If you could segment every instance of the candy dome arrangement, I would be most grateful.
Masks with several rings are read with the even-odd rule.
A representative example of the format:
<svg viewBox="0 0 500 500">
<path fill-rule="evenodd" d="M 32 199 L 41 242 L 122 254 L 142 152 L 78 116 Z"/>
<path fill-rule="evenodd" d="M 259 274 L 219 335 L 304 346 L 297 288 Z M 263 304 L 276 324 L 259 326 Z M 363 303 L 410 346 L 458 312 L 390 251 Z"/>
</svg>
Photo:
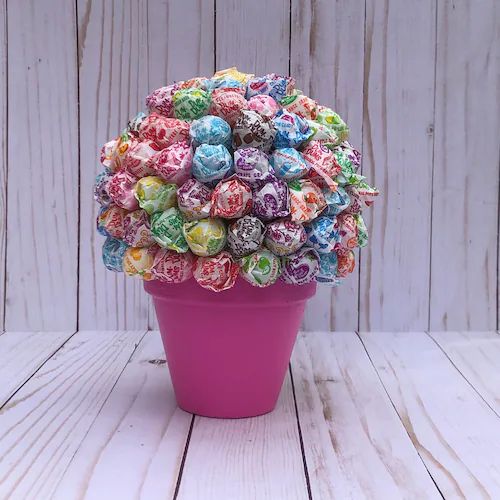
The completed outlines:
<svg viewBox="0 0 500 500">
<path fill-rule="evenodd" d="M 360 155 L 347 141 L 348 127 L 338 114 L 296 90 L 294 79 L 273 74 L 257 77 L 231 68 L 217 73 L 211 78 L 195 78 L 157 89 L 145 99 L 149 114 L 141 113 L 131 120 L 121 135 L 103 146 L 101 160 L 105 169 L 96 179 L 94 197 L 101 206 L 97 220 L 97 230 L 106 237 L 103 247 L 103 262 L 108 269 L 147 280 L 180 283 L 193 278 L 203 287 L 218 292 L 231 288 L 239 277 L 258 287 L 267 287 L 280 279 L 289 284 L 300 285 L 314 281 L 336 286 L 355 268 L 354 248 L 367 245 L 367 232 L 361 212 L 373 203 L 378 191 L 368 185 L 359 173 Z"/>
</svg>

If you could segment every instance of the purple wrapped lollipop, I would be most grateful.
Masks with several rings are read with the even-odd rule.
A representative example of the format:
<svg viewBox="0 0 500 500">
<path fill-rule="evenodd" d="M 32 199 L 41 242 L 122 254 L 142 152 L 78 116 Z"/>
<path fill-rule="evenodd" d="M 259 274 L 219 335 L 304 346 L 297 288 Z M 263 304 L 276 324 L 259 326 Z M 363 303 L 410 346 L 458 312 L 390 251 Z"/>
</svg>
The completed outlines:
<svg viewBox="0 0 500 500">
<path fill-rule="evenodd" d="M 279 256 L 289 255 L 297 251 L 306 242 L 307 238 L 306 232 L 303 225 L 294 221 L 286 219 L 282 219 L 271 222 L 267 225 L 264 243 L 273 253 Z"/>
<path fill-rule="evenodd" d="M 189 221 L 206 218 L 210 217 L 212 191 L 210 188 L 193 178 L 191 178 L 180 187 L 177 192 L 177 200 L 179 209 L 182 213 L 185 219 Z"/>
<path fill-rule="evenodd" d="M 269 220 L 281 217 L 286 217 L 290 212 L 290 203 L 288 186 L 283 180 L 275 179 L 264 184 L 253 191 L 253 214 L 264 220 Z"/>
<path fill-rule="evenodd" d="M 287 283 L 290 284 L 300 285 L 315 281 L 320 269 L 320 259 L 318 253 L 313 248 L 307 247 L 302 247 L 294 254 L 282 258 L 282 272 L 281 279 Z"/>
<path fill-rule="evenodd" d="M 234 152 L 234 167 L 236 175 L 250 186 L 255 187 L 273 179 L 274 171 L 269 162 L 266 154 L 260 150 L 252 147 L 239 149 Z"/>
</svg>

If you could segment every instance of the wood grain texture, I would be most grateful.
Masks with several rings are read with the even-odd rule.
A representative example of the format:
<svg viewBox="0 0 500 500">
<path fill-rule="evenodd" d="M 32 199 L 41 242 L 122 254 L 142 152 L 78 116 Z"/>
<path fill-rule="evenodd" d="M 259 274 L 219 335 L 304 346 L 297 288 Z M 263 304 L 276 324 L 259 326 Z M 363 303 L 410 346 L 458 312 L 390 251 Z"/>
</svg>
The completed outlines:
<svg viewBox="0 0 500 500">
<path fill-rule="evenodd" d="M 8 153 L 9 175 L 7 220 L 9 231 L 7 241 L 5 330 L 75 330 L 77 317 L 78 205 L 78 148 L 76 34 L 74 3 L 63 0 L 40 2 L 33 0 L 8 1 L 8 82 L 9 88 L 8 125 Z"/>
<path fill-rule="evenodd" d="M 7 42 L 6 25 L 7 21 L 6 12 L 7 1 L 3 0 L 0 4 L 0 334 L 5 328 L 4 316 L 5 300 L 5 276 L 6 254 L 7 220 L 7 105 L 8 101 L 7 88 Z"/>
<path fill-rule="evenodd" d="M 497 458 L 500 452 L 500 419 L 453 366 L 432 339 L 421 333 L 391 333 L 363 334 L 361 338 L 396 409 L 403 424 L 444 498 L 497 498 L 500 494 L 500 471 Z"/>
<path fill-rule="evenodd" d="M 398 498 L 441 498 L 410 440 L 380 382 L 373 367 L 355 333 L 338 332 L 334 335 L 327 333 L 311 332 L 299 336 L 292 359 L 292 370 L 298 405 L 298 411 L 309 471 L 313 498 L 326 499 L 369 498 L 377 499 Z"/>
<path fill-rule="evenodd" d="M 77 499 L 101 499 L 104 491 L 113 491 L 113 496 L 124 500 L 139 498 L 172 499 L 192 417 L 177 407 L 160 337 L 159 332 L 149 332 L 136 350 L 88 433 L 79 447 L 56 490 L 53 498 L 62 500 Z"/>
<path fill-rule="evenodd" d="M 288 75 L 289 70 L 290 7 L 290 0 L 276 0 L 272 2 L 257 0 L 250 2 L 241 2 L 237 0 L 216 0 L 216 66 L 218 70 L 237 65 L 240 71 L 263 75 L 272 72 Z"/>
<path fill-rule="evenodd" d="M 431 179 L 432 167 L 432 141 L 435 45 L 435 2 L 431 0 L 416 2 L 406 1 L 398 2 L 367 0 L 366 20 L 363 149 L 364 157 L 363 172 L 383 193 L 373 209 L 365 211 L 367 224 L 371 231 L 371 241 L 361 258 L 360 330 L 423 330 L 427 328 L 428 311 Z"/>
<path fill-rule="evenodd" d="M 496 0 L 487 0 L 477 3 L 448 1 L 438 2 L 438 23 L 436 97 L 435 154 L 432 224 L 432 258 L 430 304 L 430 330 L 492 330 L 497 328 L 497 250 L 499 178 L 500 116 L 500 6 Z"/>
<path fill-rule="evenodd" d="M 256 418 L 225 420 L 196 417 L 189 445 L 179 490 L 178 499 L 187 500 L 202 498 L 206 500 L 233 499 L 237 500 L 252 499 L 304 499 L 308 497 L 300 446 L 291 381 L 287 374 L 276 408 L 272 413 Z"/>
<path fill-rule="evenodd" d="M 434 332 L 429 334 L 438 344 L 455 366 L 493 410 L 500 416 L 500 373 L 498 369 L 500 358 L 500 334 L 492 332 L 444 332 Z"/>
<path fill-rule="evenodd" d="M 309 0 L 292 0 L 291 50 L 290 59 L 291 75 L 295 77 L 299 88 L 322 104 L 332 107 L 348 122 L 350 129 L 350 141 L 361 150 L 362 146 L 364 36 L 365 0 L 343 0 L 335 2 L 334 6 L 327 1 Z M 304 330 L 358 330 L 358 285 L 359 279 L 358 268 L 343 284 L 341 288 L 336 289 L 320 286 L 314 298 L 309 301 L 304 322 Z"/>
<path fill-rule="evenodd" d="M 0 409 L 13 394 L 73 335 L 73 332 L 7 332 L 0 336 Z"/>
<path fill-rule="evenodd" d="M 119 376 L 144 333 L 138 332 L 80 332 L 71 339 L 39 370 L 36 376 L 29 380 L 3 408 L 0 415 L 0 498 L 46 499 L 50 497 L 82 440 L 99 412 Z"/>
</svg>

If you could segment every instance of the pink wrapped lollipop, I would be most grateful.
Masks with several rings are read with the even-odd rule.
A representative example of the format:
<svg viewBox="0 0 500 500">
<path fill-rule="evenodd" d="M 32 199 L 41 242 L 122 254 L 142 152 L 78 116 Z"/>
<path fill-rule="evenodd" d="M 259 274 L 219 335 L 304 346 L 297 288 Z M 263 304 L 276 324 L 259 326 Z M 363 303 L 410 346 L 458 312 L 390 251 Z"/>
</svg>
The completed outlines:
<svg viewBox="0 0 500 500">
<path fill-rule="evenodd" d="M 189 252 L 183 253 L 161 248 L 157 252 L 155 256 L 151 271 L 153 279 L 169 283 L 181 283 L 190 279 L 193 275 L 193 270 L 194 258 L 193 254 Z"/>
<path fill-rule="evenodd" d="M 215 292 L 219 292 L 231 288 L 235 282 L 239 272 L 239 267 L 234 261 L 230 253 L 226 251 L 223 251 L 212 257 L 197 257 L 194 271 L 194 277 L 201 286 Z"/>
<path fill-rule="evenodd" d="M 162 115 L 166 117 L 173 117 L 173 102 L 172 97 L 175 92 L 179 89 L 179 85 L 176 83 L 171 85 L 159 88 L 154 91 L 146 97 L 146 104 L 148 108 L 151 113 L 157 113 Z"/>
<path fill-rule="evenodd" d="M 123 239 L 124 235 L 124 219 L 127 213 L 126 210 L 114 204 L 102 208 L 98 216 L 97 225 L 101 230 L 103 234 L 111 236 L 117 239 Z"/>
<path fill-rule="evenodd" d="M 191 177 L 191 173 L 193 158 L 193 154 L 192 149 L 188 141 L 180 141 L 169 146 L 158 153 L 150 159 L 148 166 L 158 175 L 168 182 L 180 186 Z"/>
<path fill-rule="evenodd" d="M 235 176 L 233 176 L 228 179 L 219 182 L 213 191 L 211 200 L 212 204 L 210 215 L 213 217 L 220 217 L 230 219 L 239 218 L 249 213 L 252 208 L 252 191 L 249 186 Z"/>
<path fill-rule="evenodd" d="M 280 107 L 276 101 L 272 97 L 268 95 L 255 95 L 248 100 L 248 109 L 256 112 L 260 115 L 266 117 L 270 119 L 274 117 L 277 112 L 279 111 Z"/>
<path fill-rule="evenodd" d="M 160 147 L 152 141 L 147 140 L 139 142 L 135 141 L 128 150 L 122 161 L 123 170 L 127 171 L 134 176 L 138 178 L 151 175 L 155 173 L 149 162 L 152 157 L 160 151 Z"/>
<path fill-rule="evenodd" d="M 302 155 L 310 169 L 308 177 L 320 187 L 322 188 L 329 187 L 333 192 L 336 188 L 337 184 L 334 179 L 341 171 L 341 170 L 335 159 L 333 152 L 319 141 L 312 140 L 308 144 L 302 151 Z"/>
<path fill-rule="evenodd" d="M 113 175 L 109 180 L 106 187 L 106 190 L 109 196 L 115 204 L 127 210 L 137 210 L 139 207 L 135 194 L 134 187 L 137 182 L 137 178 L 128 172 L 123 170 Z"/>
<path fill-rule="evenodd" d="M 217 89 L 212 92 L 212 98 L 210 110 L 210 114 L 222 118 L 233 128 L 242 110 L 247 109 L 248 105 L 244 96 L 239 92 L 230 88 L 223 88 L 221 89 Z"/>
<path fill-rule="evenodd" d="M 189 140 L 189 123 L 184 121 L 172 118 L 168 118 L 157 113 L 152 113 L 148 116 L 147 116 L 141 124 L 139 130 L 139 138 L 142 140 L 152 140 L 162 148 L 167 147 L 177 142 L 185 140 Z"/>
</svg>

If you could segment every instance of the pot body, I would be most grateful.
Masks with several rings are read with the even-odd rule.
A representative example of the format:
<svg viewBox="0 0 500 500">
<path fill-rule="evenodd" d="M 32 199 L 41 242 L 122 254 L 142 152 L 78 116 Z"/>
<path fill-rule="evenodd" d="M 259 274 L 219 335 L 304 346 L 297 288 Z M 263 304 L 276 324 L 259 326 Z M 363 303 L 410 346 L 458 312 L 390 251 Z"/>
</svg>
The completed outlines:
<svg viewBox="0 0 500 500">
<path fill-rule="evenodd" d="M 303 316 L 307 300 L 315 294 L 316 283 L 299 286 L 288 285 L 280 281 L 269 287 L 260 289 L 239 278 L 234 287 L 226 291 L 215 293 L 200 287 L 193 278 L 181 284 L 169 284 L 156 281 L 144 282 L 145 290 L 152 295 L 176 398 L 179 406 L 186 411 L 203 416 L 223 418 L 241 418 L 264 414 L 274 409 L 283 383 L 293 347 Z"/>
</svg>

